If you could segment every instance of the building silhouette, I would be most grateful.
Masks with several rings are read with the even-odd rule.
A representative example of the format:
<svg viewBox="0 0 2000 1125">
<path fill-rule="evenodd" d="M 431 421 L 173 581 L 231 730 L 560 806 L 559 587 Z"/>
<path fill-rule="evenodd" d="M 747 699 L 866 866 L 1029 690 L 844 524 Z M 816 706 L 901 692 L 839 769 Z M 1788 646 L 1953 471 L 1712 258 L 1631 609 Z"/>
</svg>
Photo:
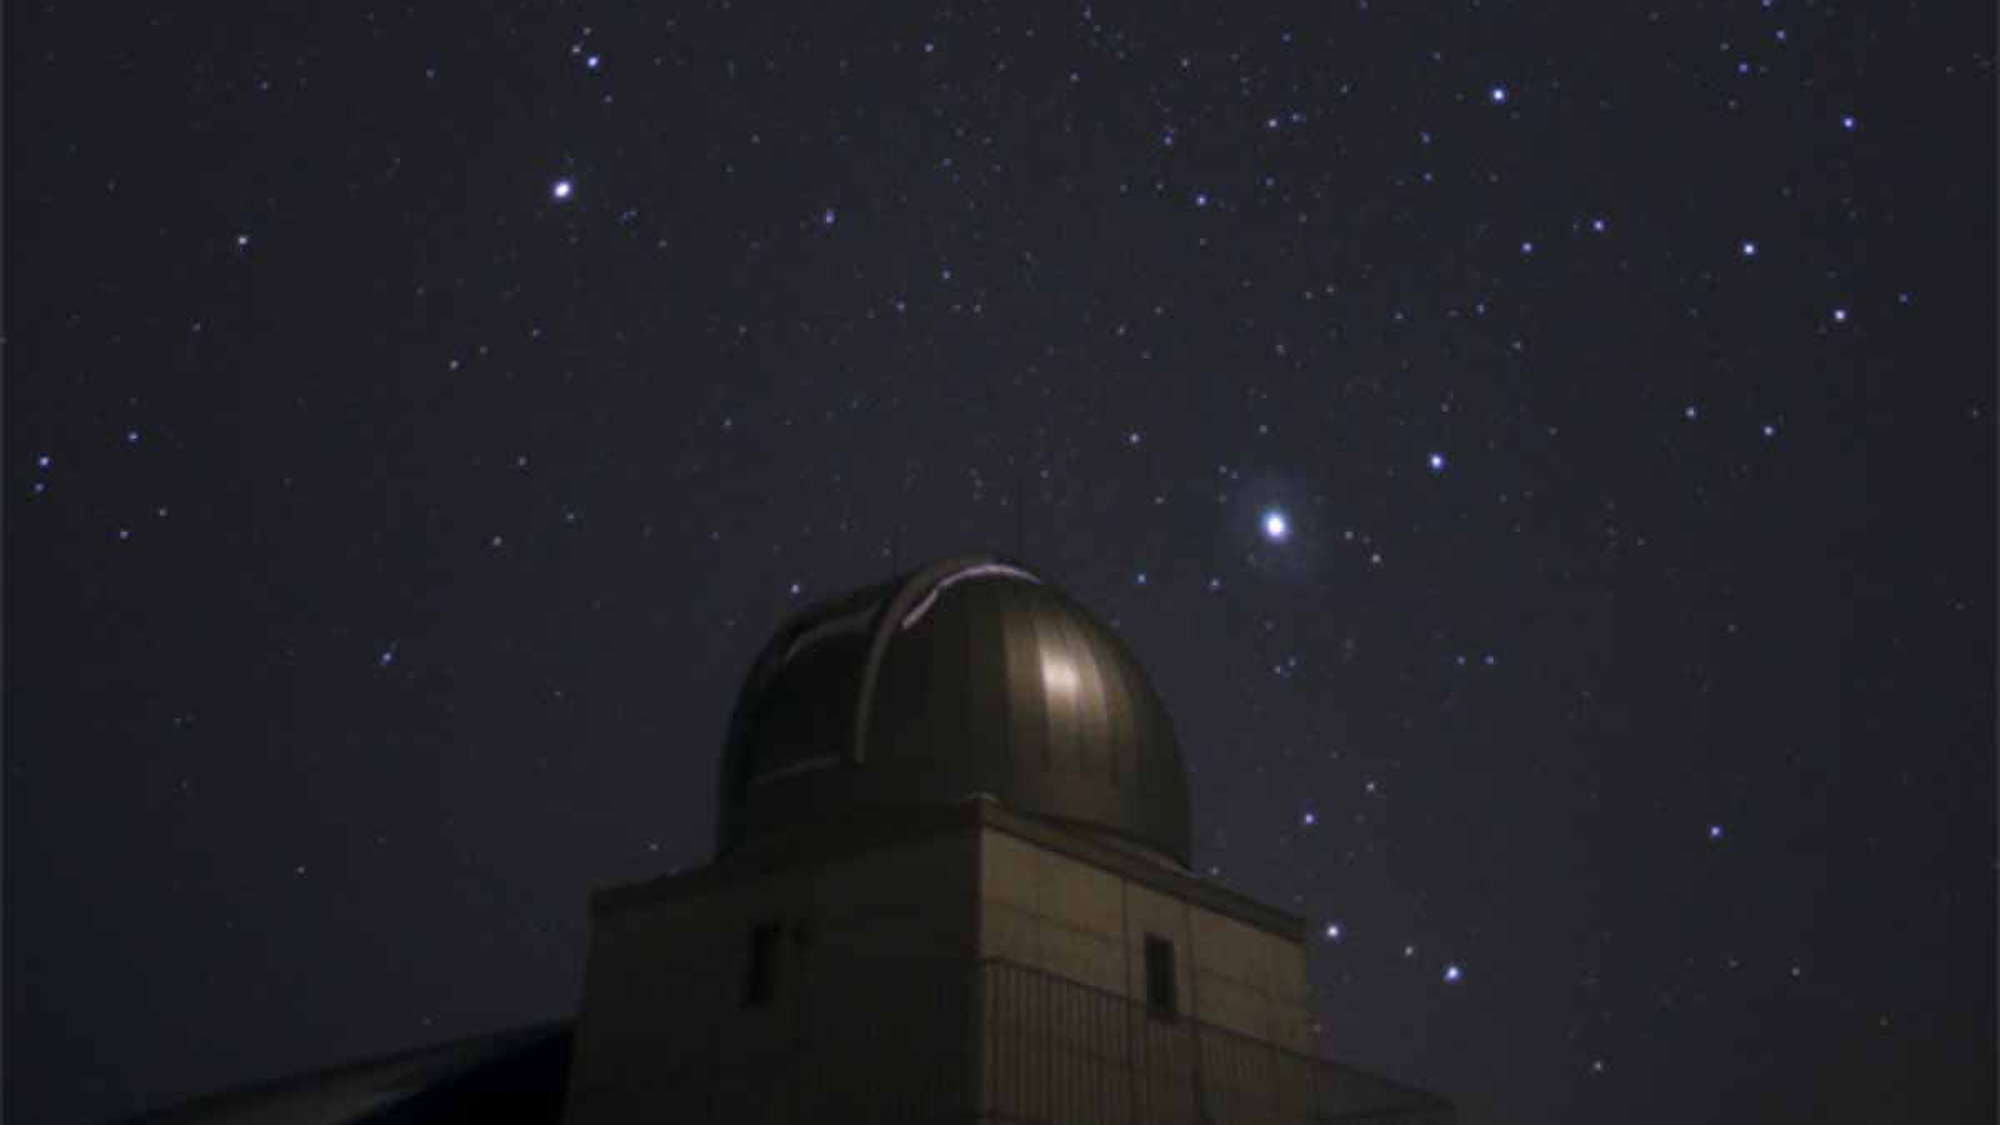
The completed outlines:
<svg viewBox="0 0 2000 1125">
<path fill-rule="evenodd" d="M 1304 921 L 1192 874 L 1188 781 L 1170 721 L 1144 670 L 1114 633 L 1048 581 L 1013 561 L 958 557 L 805 609 L 781 626 L 753 663 L 732 715 L 721 765 L 716 859 L 709 866 L 594 894 L 586 979 L 577 1019 L 415 1052 L 205 1100 L 149 1117 L 148 1121 L 704 1123 L 1203 1123 L 1452 1123 L 1455 1110 L 1440 1097 L 1314 1057 Z"/>
</svg>

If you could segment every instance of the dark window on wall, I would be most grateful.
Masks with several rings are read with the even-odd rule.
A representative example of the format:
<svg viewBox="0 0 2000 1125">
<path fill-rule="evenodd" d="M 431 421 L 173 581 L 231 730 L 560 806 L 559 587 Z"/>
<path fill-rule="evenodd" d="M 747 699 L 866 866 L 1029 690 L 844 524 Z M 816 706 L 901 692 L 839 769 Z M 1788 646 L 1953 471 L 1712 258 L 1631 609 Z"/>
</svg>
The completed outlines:
<svg viewBox="0 0 2000 1125">
<path fill-rule="evenodd" d="M 756 924 L 750 934 L 747 963 L 743 984 L 742 1005 L 747 1008 L 762 1007 L 769 1003 L 774 992 L 782 928 L 776 921 Z"/>
<path fill-rule="evenodd" d="M 1173 1019 L 1178 1016 L 1177 983 L 1174 947 L 1170 940 L 1154 935 L 1147 935 L 1144 944 L 1147 1005 L 1151 1014 L 1158 1018 Z"/>
</svg>

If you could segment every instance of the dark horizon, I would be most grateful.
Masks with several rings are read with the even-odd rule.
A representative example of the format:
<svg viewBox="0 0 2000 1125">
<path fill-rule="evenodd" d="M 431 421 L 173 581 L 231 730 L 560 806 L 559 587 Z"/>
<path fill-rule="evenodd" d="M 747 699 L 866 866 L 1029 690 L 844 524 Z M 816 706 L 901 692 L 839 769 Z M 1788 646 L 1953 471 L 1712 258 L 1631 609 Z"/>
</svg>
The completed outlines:
<svg viewBox="0 0 2000 1125">
<path fill-rule="evenodd" d="M 1504 6 L 1408 11 L 1366 3 L 1273 12 L 1122 5 L 780 14 L 754 7 L 144 12 L 43 4 L 5 13 L 4 946 L 6 1115 L 53 1125 L 104 1121 L 248 1083 L 574 1013 L 592 890 L 709 862 L 726 723 L 753 656 L 798 607 L 946 554 L 1015 549 L 1118 632 L 1161 695 L 1189 765 L 1196 872 L 1310 921 L 1322 1054 L 1448 1095 L 1467 1124 L 1995 1118 L 1995 17 L 1992 9 L 1762 4 L 1563 15 Z"/>
</svg>

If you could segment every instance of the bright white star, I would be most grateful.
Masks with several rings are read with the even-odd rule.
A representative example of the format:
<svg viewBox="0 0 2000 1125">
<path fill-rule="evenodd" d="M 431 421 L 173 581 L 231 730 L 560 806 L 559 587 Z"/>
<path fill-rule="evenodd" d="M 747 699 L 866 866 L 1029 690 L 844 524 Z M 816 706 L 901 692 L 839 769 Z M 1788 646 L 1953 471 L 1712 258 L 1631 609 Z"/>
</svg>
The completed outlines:
<svg viewBox="0 0 2000 1125">
<path fill-rule="evenodd" d="M 562 179 L 555 182 L 550 190 L 553 198 L 559 201 L 569 200 L 573 191 L 572 181 L 568 179 Z"/>
<path fill-rule="evenodd" d="M 1274 510 L 1266 513 L 1262 524 L 1265 537 L 1272 542 L 1283 542 L 1289 537 L 1289 522 L 1282 512 Z"/>
</svg>

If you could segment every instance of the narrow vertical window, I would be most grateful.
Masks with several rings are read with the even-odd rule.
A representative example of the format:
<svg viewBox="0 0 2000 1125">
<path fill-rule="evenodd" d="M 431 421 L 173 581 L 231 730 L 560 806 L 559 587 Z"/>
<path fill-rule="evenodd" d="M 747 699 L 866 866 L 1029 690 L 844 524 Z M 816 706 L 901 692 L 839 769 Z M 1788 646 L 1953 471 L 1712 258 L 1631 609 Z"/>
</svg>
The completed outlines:
<svg viewBox="0 0 2000 1125">
<path fill-rule="evenodd" d="M 1147 935 L 1144 946 L 1147 1002 L 1149 1010 L 1156 1018 L 1175 1019 L 1178 1015 L 1177 986 L 1174 947 L 1170 941 L 1156 935 Z"/>
<path fill-rule="evenodd" d="M 773 996 L 782 929 L 778 922 L 763 922 L 753 927 L 750 935 L 747 961 L 743 984 L 742 1005 L 747 1008 L 766 1006 Z"/>
</svg>

